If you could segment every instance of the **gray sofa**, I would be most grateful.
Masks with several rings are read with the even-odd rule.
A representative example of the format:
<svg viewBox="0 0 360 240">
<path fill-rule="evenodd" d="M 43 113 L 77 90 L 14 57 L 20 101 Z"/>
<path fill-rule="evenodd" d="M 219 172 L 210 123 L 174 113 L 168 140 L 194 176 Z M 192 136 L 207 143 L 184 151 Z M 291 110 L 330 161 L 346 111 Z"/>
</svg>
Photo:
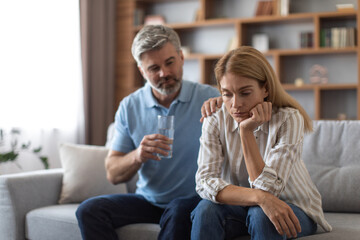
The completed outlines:
<svg viewBox="0 0 360 240">
<path fill-rule="evenodd" d="M 306 136 L 304 140 L 303 157 L 312 178 L 323 198 L 323 206 L 326 218 L 333 228 L 332 232 L 326 233 L 319 227 L 317 234 L 302 239 L 324 239 L 328 240 L 349 239 L 360 239 L 360 121 L 314 121 L 315 131 L 310 135 Z M 18 174 L 0 175 L 0 240 L 21 240 L 25 239 L 38 240 L 80 240 L 81 238 L 75 215 L 78 204 L 57 204 L 62 185 L 63 169 L 54 169 Z M 156 239 L 159 229 L 158 224 L 134 224 L 117 229 L 119 239 L 133 240 L 150 239 Z M 129 193 L 134 191 L 135 178 L 127 184 Z M 238 239 L 250 239 L 249 235 Z"/>
</svg>

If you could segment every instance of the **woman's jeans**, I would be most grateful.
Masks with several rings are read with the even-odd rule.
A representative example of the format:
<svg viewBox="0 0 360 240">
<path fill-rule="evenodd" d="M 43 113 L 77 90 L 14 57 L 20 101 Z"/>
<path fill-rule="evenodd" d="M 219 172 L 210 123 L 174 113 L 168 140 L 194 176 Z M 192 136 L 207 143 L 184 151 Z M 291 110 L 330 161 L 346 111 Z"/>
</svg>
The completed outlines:
<svg viewBox="0 0 360 240">
<path fill-rule="evenodd" d="M 190 239 L 191 226 L 190 213 L 196 206 L 201 199 L 197 196 L 190 198 L 177 198 L 170 202 L 165 209 L 150 204 L 143 196 L 136 194 L 118 194 L 114 195 L 106 195 L 92 198 L 85 201 L 80 205 L 76 213 L 83 240 L 119 240 L 115 229 L 125 225 L 136 223 L 153 223 L 160 224 L 161 230 L 158 239 L 162 239 L 183 240 Z"/>
<path fill-rule="evenodd" d="M 207 200 L 202 200 L 191 214 L 192 224 L 191 239 L 196 240 L 211 240 L 232 239 L 239 236 L 251 234 L 251 239 L 255 240 L 276 239 L 286 239 L 286 235 L 282 236 L 276 231 L 275 227 L 259 206 L 247 207 L 217 204 Z M 310 218 L 299 208 L 291 204 L 287 204 L 290 206 L 297 217 L 301 225 L 301 232 L 297 234 L 297 237 L 307 236 L 315 233 L 317 229 L 317 224 Z"/>
</svg>

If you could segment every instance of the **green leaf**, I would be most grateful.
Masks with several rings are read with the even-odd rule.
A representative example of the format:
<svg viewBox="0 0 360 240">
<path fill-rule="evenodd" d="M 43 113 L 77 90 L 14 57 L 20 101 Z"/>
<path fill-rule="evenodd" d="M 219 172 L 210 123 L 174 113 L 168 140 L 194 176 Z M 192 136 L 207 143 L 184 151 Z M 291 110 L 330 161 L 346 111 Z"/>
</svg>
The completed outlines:
<svg viewBox="0 0 360 240">
<path fill-rule="evenodd" d="M 27 144 L 25 144 L 23 143 L 21 148 L 24 149 L 24 150 L 29 148 L 31 144 L 30 140 Z"/>
<path fill-rule="evenodd" d="M 44 156 L 41 156 L 39 157 L 44 166 L 45 169 L 49 169 L 49 167 L 48 158 Z"/>
<path fill-rule="evenodd" d="M 38 148 L 33 149 L 34 154 L 35 153 L 39 153 L 42 149 L 42 147 L 38 147 Z"/>
<path fill-rule="evenodd" d="M 9 152 L 8 152 L 0 154 L 0 162 L 14 161 L 18 156 L 20 154 L 13 152 L 15 151 L 11 151 Z"/>
</svg>

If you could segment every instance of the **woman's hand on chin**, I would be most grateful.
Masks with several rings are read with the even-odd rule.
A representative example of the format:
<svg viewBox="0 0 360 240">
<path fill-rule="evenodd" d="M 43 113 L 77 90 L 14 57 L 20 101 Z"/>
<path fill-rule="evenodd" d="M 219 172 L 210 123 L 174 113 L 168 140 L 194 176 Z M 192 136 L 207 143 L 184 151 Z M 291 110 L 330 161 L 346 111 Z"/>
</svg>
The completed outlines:
<svg viewBox="0 0 360 240">
<path fill-rule="evenodd" d="M 270 121 L 272 112 L 272 103 L 270 102 L 264 102 L 257 104 L 255 107 L 250 110 L 250 117 L 240 122 L 239 126 L 240 130 L 244 130 L 253 131 L 259 126 L 266 122 Z"/>
</svg>

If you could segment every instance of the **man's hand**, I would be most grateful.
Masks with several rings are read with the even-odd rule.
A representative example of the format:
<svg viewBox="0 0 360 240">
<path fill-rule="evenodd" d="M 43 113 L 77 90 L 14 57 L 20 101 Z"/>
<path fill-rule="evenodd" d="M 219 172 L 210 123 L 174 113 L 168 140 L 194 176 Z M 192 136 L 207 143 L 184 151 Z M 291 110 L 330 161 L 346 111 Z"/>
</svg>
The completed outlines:
<svg viewBox="0 0 360 240">
<path fill-rule="evenodd" d="M 216 98 L 211 98 L 204 102 L 203 106 L 202 104 L 201 112 L 202 118 L 201 116 L 200 122 L 203 122 L 204 118 L 205 118 L 212 115 L 212 114 L 216 112 L 216 108 L 220 108 L 221 107 L 223 102 L 222 97 L 214 97 Z"/>
<path fill-rule="evenodd" d="M 240 128 L 246 130 L 252 131 L 262 124 L 268 121 L 270 121 L 272 113 L 272 103 L 270 102 L 263 102 L 258 104 L 254 107 L 254 108 L 250 110 L 250 116 L 248 119 L 244 120 L 240 123 Z"/>
<path fill-rule="evenodd" d="M 286 234 L 287 238 L 296 238 L 297 233 L 301 232 L 301 226 L 298 219 L 290 207 L 290 206 L 270 193 L 262 191 L 263 195 L 261 201 L 259 205 L 270 220 L 274 225 L 276 229 L 280 235 Z"/>
<path fill-rule="evenodd" d="M 171 149 L 169 145 L 170 141 L 172 140 L 163 135 L 159 134 L 152 134 L 150 135 L 146 135 L 142 140 L 139 146 L 136 150 L 135 159 L 135 161 L 139 163 L 143 163 L 145 162 L 149 159 L 157 160 L 158 161 L 162 159 L 155 154 L 167 155 L 169 153 L 163 150 L 169 150 Z"/>
</svg>

